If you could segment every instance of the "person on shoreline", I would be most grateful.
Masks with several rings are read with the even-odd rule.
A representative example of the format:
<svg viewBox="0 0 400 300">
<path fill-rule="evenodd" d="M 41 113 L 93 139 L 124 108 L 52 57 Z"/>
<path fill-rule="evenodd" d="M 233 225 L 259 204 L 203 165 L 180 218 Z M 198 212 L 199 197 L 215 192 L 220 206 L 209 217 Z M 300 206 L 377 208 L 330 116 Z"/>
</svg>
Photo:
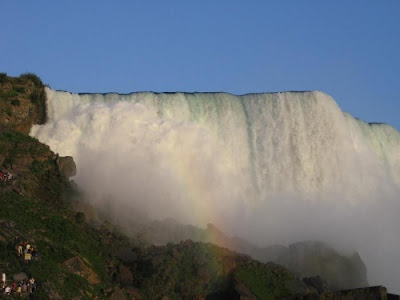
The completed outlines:
<svg viewBox="0 0 400 300">
<path fill-rule="evenodd" d="M 20 295 L 22 291 L 23 282 L 21 281 L 19 281 L 18 284 L 17 291 L 17 295 Z"/>
<path fill-rule="evenodd" d="M 9 295 L 10 295 L 11 291 L 11 287 L 10 286 L 6 286 L 4 292 L 4 294 Z"/>
<path fill-rule="evenodd" d="M 17 247 L 17 253 L 18 257 L 24 256 L 23 255 L 23 246 L 22 242 L 20 242 Z"/>
<path fill-rule="evenodd" d="M 28 286 L 29 293 L 34 293 L 35 289 L 35 280 L 32 276 L 29 281 Z"/>
</svg>

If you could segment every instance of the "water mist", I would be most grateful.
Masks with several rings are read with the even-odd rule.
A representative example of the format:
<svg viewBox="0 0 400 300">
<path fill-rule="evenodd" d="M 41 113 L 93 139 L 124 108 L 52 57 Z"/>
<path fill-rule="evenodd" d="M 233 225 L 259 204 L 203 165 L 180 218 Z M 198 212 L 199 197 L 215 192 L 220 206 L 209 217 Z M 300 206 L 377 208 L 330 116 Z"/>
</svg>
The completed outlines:
<svg viewBox="0 0 400 300">
<path fill-rule="evenodd" d="M 322 240 L 340 248 L 358 251 L 366 263 L 370 284 L 385 284 L 390 290 L 399 292 L 400 269 L 396 264 L 400 259 L 400 238 L 395 234 L 400 222 L 396 214 L 400 207 L 400 133 L 388 125 L 364 123 L 341 111 L 333 99 L 322 92 L 304 92 L 257 94 L 238 96 L 222 93 L 135 93 L 127 95 L 111 94 L 74 94 L 46 89 L 48 101 L 48 123 L 32 127 L 31 134 L 60 154 L 73 156 L 77 164 L 78 173 L 74 179 L 90 196 L 93 206 L 101 207 L 112 198 L 112 211 L 123 218 L 132 218 L 128 210 L 136 211 L 150 219 L 174 218 L 184 223 L 203 226 L 210 221 L 226 232 L 240 236 L 260 245 L 285 244 L 303 240 Z"/>
</svg>

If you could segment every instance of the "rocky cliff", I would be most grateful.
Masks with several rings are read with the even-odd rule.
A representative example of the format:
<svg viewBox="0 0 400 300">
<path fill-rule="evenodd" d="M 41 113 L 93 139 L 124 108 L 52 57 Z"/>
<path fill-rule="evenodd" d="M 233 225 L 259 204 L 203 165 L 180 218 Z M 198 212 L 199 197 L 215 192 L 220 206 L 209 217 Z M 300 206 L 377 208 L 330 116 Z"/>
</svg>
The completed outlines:
<svg viewBox="0 0 400 300">
<path fill-rule="evenodd" d="M 46 120 L 46 108 L 44 86 L 39 77 L 31 73 L 22 74 L 20 77 L 10 77 L 5 73 L 0 73 L 0 120 L 2 128 L 8 128 L 26 134 L 28 134 L 32 124 L 43 124 Z"/>
</svg>

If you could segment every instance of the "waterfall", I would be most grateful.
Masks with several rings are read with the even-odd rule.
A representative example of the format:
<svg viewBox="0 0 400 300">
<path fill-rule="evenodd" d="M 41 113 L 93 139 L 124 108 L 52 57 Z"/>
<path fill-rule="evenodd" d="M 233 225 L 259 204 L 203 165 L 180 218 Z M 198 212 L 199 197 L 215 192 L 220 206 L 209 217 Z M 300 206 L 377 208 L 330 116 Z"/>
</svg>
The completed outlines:
<svg viewBox="0 0 400 300">
<path fill-rule="evenodd" d="M 370 281 L 385 279 L 388 285 L 400 286 L 397 277 L 381 275 L 395 269 L 388 261 L 381 265 L 381 255 L 395 260 L 400 256 L 393 251 L 400 243 L 395 231 L 400 225 L 395 212 L 399 209 L 400 181 L 400 132 L 387 124 L 368 124 L 342 111 L 330 96 L 321 92 L 291 92 L 252 94 L 237 96 L 225 93 L 160 93 L 144 92 L 128 94 L 74 94 L 47 89 L 48 123 L 32 127 L 31 134 L 60 155 L 72 155 L 77 164 L 77 174 L 74 179 L 89 195 L 94 206 L 109 203 L 121 218 L 131 218 L 137 210 L 151 219 L 175 218 L 183 222 L 200 225 L 212 222 L 223 229 L 264 243 L 291 242 L 302 239 L 319 239 L 333 241 L 341 247 L 359 248 L 371 272 Z M 375 252 L 377 243 L 387 246 Z"/>
</svg>

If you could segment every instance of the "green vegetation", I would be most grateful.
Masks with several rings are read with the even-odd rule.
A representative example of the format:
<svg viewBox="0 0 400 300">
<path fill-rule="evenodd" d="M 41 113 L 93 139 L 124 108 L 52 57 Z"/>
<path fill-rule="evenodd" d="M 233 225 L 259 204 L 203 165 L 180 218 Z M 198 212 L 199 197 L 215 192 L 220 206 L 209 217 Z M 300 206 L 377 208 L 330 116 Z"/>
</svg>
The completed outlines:
<svg viewBox="0 0 400 300">
<path fill-rule="evenodd" d="M 10 117 L 12 117 L 13 114 L 11 108 L 6 108 L 5 113 L 6 111 L 6 114 Z"/>
<path fill-rule="evenodd" d="M 37 116 L 38 114 L 37 121 L 40 125 L 41 124 L 45 123 L 46 119 L 46 100 L 45 95 L 44 88 L 42 85 L 41 88 L 36 89 L 31 93 L 30 98 L 31 102 L 37 107 Z"/>
<path fill-rule="evenodd" d="M 2 84 L 6 83 L 8 79 L 7 75 L 8 74 L 3 72 L 1 73 L 0 74 L 0 83 Z"/>
<path fill-rule="evenodd" d="M 12 77 L 8 77 L 6 73 L 0 73 L 0 119 L 5 117 L 10 121 L 6 124 L 1 125 L 5 125 L 11 129 L 15 129 L 17 128 L 25 133 L 28 133 L 31 125 L 35 123 L 38 124 L 43 124 L 46 119 L 46 102 L 44 86 L 40 78 L 36 75 L 32 73 L 26 73 L 16 78 Z"/>
<path fill-rule="evenodd" d="M 30 99 L 32 103 L 37 104 L 39 103 L 40 99 L 40 92 L 36 90 L 34 90 L 30 95 Z"/>
<path fill-rule="evenodd" d="M 20 106 L 21 102 L 19 101 L 21 100 L 15 99 L 11 101 L 11 105 L 16 106 Z"/>
<path fill-rule="evenodd" d="M 26 92 L 26 88 L 23 86 L 17 86 L 16 85 L 15 90 L 17 93 L 22 93 L 22 94 Z"/>
<path fill-rule="evenodd" d="M 18 92 L 16 90 L 12 89 L 11 90 L 3 91 L 1 91 L 0 96 L 0 98 L 4 100 L 8 100 L 12 98 L 17 96 L 18 94 Z"/>
<path fill-rule="evenodd" d="M 0 133 L 0 156 L 4 156 L 5 160 L 10 160 L 14 161 L 19 158 L 21 159 L 29 157 L 36 158 L 34 157 L 42 156 L 51 155 L 48 146 L 44 145 L 40 143 L 36 139 L 18 132 L 9 130 L 4 132 Z"/>
<path fill-rule="evenodd" d="M 235 278 L 246 285 L 255 296 L 267 300 L 281 298 L 287 298 L 297 293 L 305 292 L 305 286 L 290 273 L 277 265 L 266 269 L 265 265 L 258 262 L 252 262 L 250 263 L 239 265 L 235 272 Z M 273 264 L 269 264 L 270 267 Z"/>
<path fill-rule="evenodd" d="M 13 90 L 9 91 L 8 96 L 8 98 L 11 98 L 17 96 L 18 94 L 16 90 L 12 89 Z"/>
<path fill-rule="evenodd" d="M 22 143 L 24 144 L 29 143 L 34 143 L 38 144 L 38 140 L 35 138 L 28 136 L 30 135 L 23 134 L 19 132 L 9 130 L 11 131 L 7 131 L 0 134 L 0 142 Z M 49 147 L 45 145 L 41 145 L 41 147 L 45 147 L 47 148 Z"/>
<path fill-rule="evenodd" d="M 231 286 L 230 275 L 230 271 L 224 268 L 224 263 L 223 256 L 227 254 L 219 247 L 209 244 L 193 243 L 183 244 L 176 245 L 170 244 L 166 246 L 156 247 L 151 247 L 146 249 L 141 260 L 133 267 L 134 271 L 136 284 L 146 299 L 156 299 L 160 298 L 164 295 L 168 295 L 171 299 L 191 298 L 210 295 L 228 290 Z M 234 256 L 231 252 L 229 255 Z"/>
<path fill-rule="evenodd" d="M 32 81 L 37 88 L 42 87 L 43 85 L 43 83 L 41 79 L 36 74 L 32 73 L 23 73 L 25 74 L 21 74 L 20 77 L 21 80 L 25 80 L 28 81 L 28 80 Z"/>
<path fill-rule="evenodd" d="M 76 224 L 73 220 L 72 214 L 61 215 L 59 210 L 38 199 L 23 196 L 10 192 L 0 192 L 0 220 L 13 221 L 13 230 L 20 235 L 9 238 L 7 242 L 0 241 L 0 249 L 3 255 L 2 260 L 10 263 L 8 272 L 13 274 L 25 271 L 29 276 L 34 276 L 39 283 L 59 286 L 62 293 L 68 298 L 79 294 L 79 287 L 93 295 L 100 295 L 103 285 L 91 286 L 86 279 L 70 272 L 63 267 L 63 262 L 72 257 L 76 256 L 83 257 L 101 279 L 106 280 L 108 276 L 107 271 L 103 263 L 106 253 L 103 252 L 100 240 L 95 238 L 93 231 L 84 224 Z M 20 258 L 16 258 L 15 247 L 18 242 L 26 240 L 30 241 L 40 254 L 39 259 L 26 263 Z M 38 289 L 39 296 L 44 293 L 43 289 Z M 0 230 L 0 235 L 10 235 Z"/>
</svg>

